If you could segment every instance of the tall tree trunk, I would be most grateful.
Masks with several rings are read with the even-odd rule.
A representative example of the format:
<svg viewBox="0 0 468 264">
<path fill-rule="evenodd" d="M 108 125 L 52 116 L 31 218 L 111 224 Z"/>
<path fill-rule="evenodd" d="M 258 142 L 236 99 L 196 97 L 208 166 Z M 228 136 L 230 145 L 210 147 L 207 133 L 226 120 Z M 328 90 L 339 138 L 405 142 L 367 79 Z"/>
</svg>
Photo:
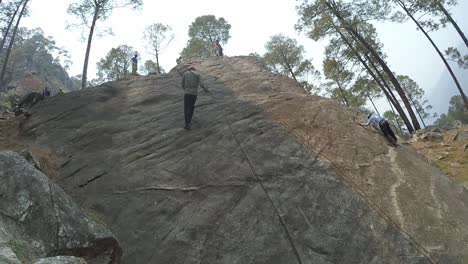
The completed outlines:
<svg viewBox="0 0 468 264">
<path fill-rule="evenodd" d="M 398 100 L 391 88 L 391 87 L 385 79 L 381 72 L 377 67 L 370 57 L 366 54 L 364 54 L 365 57 L 367 61 L 370 65 L 371 67 L 376 73 L 382 82 L 383 85 L 391 96 L 394 102 L 398 102 Z"/>
<path fill-rule="evenodd" d="M 416 112 L 418 115 L 422 123 L 424 128 L 426 127 L 425 123 L 422 117 L 418 107 L 415 102 L 412 98 L 411 94 L 409 94 L 409 98 L 411 102 L 412 103 L 414 108 L 416 111 Z"/>
<path fill-rule="evenodd" d="M 444 13 L 447 18 L 451 23 L 454 27 L 460 36 L 463 40 L 467 48 L 468 48 L 468 40 L 467 38 L 456 22 L 454 20 L 450 14 L 445 8 L 439 0 L 435 0 L 440 10 Z"/>
<path fill-rule="evenodd" d="M 286 65 L 288 70 L 292 76 L 295 81 L 298 82 L 298 81 L 291 67 L 286 58 L 286 57 L 282 51 L 281 54 L 283 61 Z"/>
<path fill-rule="evenodd" d="M 398 127 L 398 131 L 399 129 L 401 136 L 403 133 L 403 132 L 401 128 L 401 126 L 398 120 L 398 115 L 396 114 L 392 105 L 390 102 L 390 100 L 388 100 L 390 107 L 392 112 L 396 118 L 396 120 Z"/>
<path fill-rule="evenodd" d="M 8 37 L 8 34 L 13 24 L 17 14 L 23 2 L 24 1 L 21 1 L 16 8 L 14 13 L 9 22 L 3 36 L 2 40 L 0 44 L 0 55 L 2 54 L 4 46 Z"/>
<path fill-rule="evenodd" d="M 414 17 L 411 13 L 407 8 L 404 3 L 401 2 L 401 0 L 397 0 L 398 3 L 407 14 L 414 22 L 417 26 L 423 33 L 430 42 L 442 60 L 450 74 L 458 89 L 462 97 L 464 104 L 465 107 L 468 111 L 468 99 L 465 94 L 461 87 L 461 86 L 452 69 L 450 66 L 442 53 L 432 39 L 426 31 Z"/>
<path fill-rule="evenodd" d="M 414 132 L 414 129 L 406 114 L 401 106 L 398 101 L 393 99 L 391 93 L 390 95 L 391 91 L 389 88 L 387 92 L 387 90 L 380 80 L 372 70 L 369 66 L 359 54 L 352 44 L 350 42 L 339 29 L 339 28 L 335 27 L 335 28 L 341 37 L 351 50 L 353 51 L 357 58 L 377 83 L 389 101 L 394 105 L 404 122 L 407 127 L 409 132 L 412 133 Z M 376 73 L 380 74 L 378 71 Z M 384 79 L 381 80 L 385 81 Z"/>
<path fill-rule="evenodd" d="M 369 94 L 368 92 L 367 95 L 367 96 L 371 103 L 374 109 L 379 116 L 380 116 L 380 114 L 373 101 L 370 95 Z"/>
<path fill-rule="evenodd" d="M 8 63 L 11 52 L 14 42 L 17 32 L 20 22 L 25 11 L 29 0 L 25 0 L 22 8 L 18 18 L 14 29 L 10 40 L 3 64 L 3 65 L 0 77 L 0 86 L 3 86 L 4 82 L 4 78 L 6 73 Z"/>
<path fill-rule="evenodd" d="M 81 89 L 85 89 L 86 88 L 87 78 L 87 72 L 91 47 L 92 40 L 95 28 L 96 22 L 98 18 L 99 12 L 99 6 L 96 6 L 89 34 L 88 39 L 87 46 L 84 63 L 82 77 Z"/>
<path fill-rule="evenodd" d="M 380 56 L 370 44 L 355 30 L 347 22 L 336 9 L 330 4 L 328 0 L 324 2 L 327 3 L 326 4 L 332 12 L 338 19 L 347 31 L 358 40 L 358 42 L 362 44 L 372 55 L 378 62 L 382 67 L 384 71 L 389 77 L 395 89 L 398 93 L 404 104 L 410 116 L 414 129 L 419 130 L 420 126 L 416 116 L 413 111 L 409 102 L 404 92 L 395 76 L 388 66 Z"/>
<path fill-rule="evenodd" d="M 349 103 L 345 95 L 344 90 L 341 85 L 338 81 L 335 81 L 337 85 L 338 86 L 342 97 L 344 101 L 348 108 L 349 107 L 350 107 Z"/>
<path fill-rule="evenodd" d="M 157 51 L 156 53 L 156 58 L 157 70 L 158 74 L 161 74 L 159 62 L 159 55 Z"/>
</svg>

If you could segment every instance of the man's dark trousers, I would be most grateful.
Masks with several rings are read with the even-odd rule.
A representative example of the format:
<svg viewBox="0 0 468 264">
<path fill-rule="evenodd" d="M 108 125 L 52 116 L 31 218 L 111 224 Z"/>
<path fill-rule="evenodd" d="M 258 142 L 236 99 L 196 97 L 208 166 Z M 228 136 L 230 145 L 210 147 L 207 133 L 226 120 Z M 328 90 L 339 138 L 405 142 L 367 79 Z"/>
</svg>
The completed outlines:
<svg viewBox="0 0 468 264">
<path fill-rule="evenodd" d="M 196 95 L 189 94 L 185 94 L 184 97 L 184 108 L 185 120 L 185 124 L 186 126 L 190 126 L 191 125 L 191 121 L 194 113 L 195 104 L 197 97 Z"/>
<path fill-rule="evenodd" d="M 392 143 L 396 143 L 397 141 L 397 139 L 395 135 L 391 129 L 388 122 L 385 120 L 386 121 L 381 121 L 379 124 L 380 127 L 385 136 L 390 139 L 393 139 L 394 142 Z"/>
</svg>

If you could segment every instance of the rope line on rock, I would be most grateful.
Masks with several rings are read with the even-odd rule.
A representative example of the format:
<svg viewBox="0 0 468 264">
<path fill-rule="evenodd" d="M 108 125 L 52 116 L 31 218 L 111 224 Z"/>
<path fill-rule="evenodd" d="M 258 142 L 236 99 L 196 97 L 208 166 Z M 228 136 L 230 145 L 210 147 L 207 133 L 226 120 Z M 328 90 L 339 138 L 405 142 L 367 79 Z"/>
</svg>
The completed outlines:
<svg viewBox="0 0 468 264">
<path fill-rule="evenodd" d="M 270 195 L 268 193 L 260 177 L 255 170 L 255 168 L 248 154 L 240 141 L 237 137 L 233 130 L 228 118 L 226 118 L 226 122 L 229 128 L 231 134 L 234 139 L 239 146 L 249 166 L 250 170 L 252 174 L 257 180 L 261 187 L 267 198 L 270 202 L 276 214 L 277 215 L 290 243 L 294 253 L 297 259 L 299 264 L 303 264 L 298 250 L 294 243 L 293 239 L 286 225 L 286 223 Z M 216 97 L 210 93 L 211 98 L 216 101 Z"/>
<path fill-rule="evenodd" d="M 317 154 L 317 157 L 321 158 L 336 170 L 337 176 L 341 178 L 344 184 L 347 185 L 366 201 L 385 221 L 396 228 L 408 242 L 414 245 L 417 250 L 433 264 L 439 264 L 438 260 L 426 249 L 399 224 L 392 220 L 392 218 L 386 214 L 386 212 L 375 203 L 367 197 L 364 191 L 359 188 L 353 181 L 349 180 L 345 177 L 345 173 L 324 154 L 319 152 L 301 136 L 288 124 L 281 118 L 270 110 L 265 107 L 261 107 L 267 112 L 274 116 L 278 122 L 284 126 L 292 134 L 305 146 L 309 148 Z M 235 135 L 230 124 L 228 119 L 226 117 L 226 121 L 232 135 L 239 145 L 246 158 L 252 172 L 258 180 L 264 192 L 272 204 L 285 230 L 299 262 L 302 264 L 298 251 L 294 244 L 291 236 L 284 220 L 281 216 L 273 201 L 267 192 L 260 178 L 256 173 L 248 155 L 240 142 Z M 354 123 L 357 116 L 357 113 L 353 118 Z M 215 101 L 217 99 L 211 94 L 210 94 Z"/>
<path fill-rule="evenodd" d="M 232 127 L 227 118 L 226 120 L 231 134 L 239 146 L 244 155 L 252 173 L 257 179 L 263 191 L 269 200 L 273 207 L 287 235 L 289 241 L 297 258 L 299 264 L 303 264 L 298 251 L 295 245 L 291 235 L 286 225 L 286 223 L 282 216 L 280 215 L 279 211 L 270 195 L 268 193 L 261 179 L 258 174 L 257 174 L 249 156 L 239 140 L 238 139 L 233 131 Z"/>
</svg>

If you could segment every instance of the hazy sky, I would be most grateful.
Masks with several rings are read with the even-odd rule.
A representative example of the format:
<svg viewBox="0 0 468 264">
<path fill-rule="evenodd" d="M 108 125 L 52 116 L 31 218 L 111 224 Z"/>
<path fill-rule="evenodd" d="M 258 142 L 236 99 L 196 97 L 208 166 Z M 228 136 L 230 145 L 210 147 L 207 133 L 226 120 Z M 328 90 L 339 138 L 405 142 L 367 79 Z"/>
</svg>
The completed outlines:
<svg viewBox="0 0 468 264">
<path fill-rule="evenodd" d="M 255 52 L 263 54 L 265 44 L 271 36 L 280 33 L 298 40 L 306 49 L 316 68 L 321 69 L 325 42 L 315 42 L 298 33 L 293 29 L 299 17 L 295 8 L 298 2 L 294 0 L 236 0 L 200 0 L 196 1 L 180 0 L 145 0 L 140 12 L 127 9 L 116 10 L 110 19 L 97 25 L 98 29 L 112 28 L 115 36 L 94 37 L 92 47 L 88 74 L 90 79 L 95 77 L 96 62 L 107 54 L 111 48 L 124 44 L 134 47 L 141 55 L 141 61 L 153 59 L 146 53 L 142 37 L 144 28 L 153 23 L 163 23 L 171 26 L 175 35 L 173 42 L 161 55 L 160 61 L 163 68 L 168 71 L 176 64 L 175 60 L 187 43 L 189 25 L 199 16 L 212 14 L 218 17 L 223 17 L 232 25 L 230 42 L 223 46 L 226 56 L 245 55 Z M 417 31 L 414 24 L 408 22 L 404 24 L 380 24 L 376 25 L 392 70 L 399 74 L 408 75 L 427 91 L 432 90 L 446 68 L 421 32 Z M 81 74 L 86 44 L 81 37 L 88 34 L 88 28 L 65 30 L 66 22 L 71 20 L 66 11 L 69 4 L 76 1 L 54 0 L 32 0 L 30 4 L 31 16 L 22 22 L 22 26 L 42 28 L 46 35 L 52 36 L 60 46 L 69 51 L 73 62 L 70 71 L 71 75 Z M 452 27 L 431 34 L 442 49 L 460 45 L 461 40 Z M 452 10 L 453 16 L 464 32 L 468 35 L 468 0 L 459 0 L 459 5 Z"/>
</svg>

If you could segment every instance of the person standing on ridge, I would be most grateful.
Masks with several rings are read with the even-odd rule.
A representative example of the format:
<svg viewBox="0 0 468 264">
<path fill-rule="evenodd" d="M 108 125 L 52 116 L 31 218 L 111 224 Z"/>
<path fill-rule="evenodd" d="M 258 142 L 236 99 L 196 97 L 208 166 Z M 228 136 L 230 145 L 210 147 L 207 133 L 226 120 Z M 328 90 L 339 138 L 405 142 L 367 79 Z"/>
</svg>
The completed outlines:
<svg viewBox="0 0 468 264">
<path fill-rule="evenodd" d="M 364 126 L 368 126 L 371 124 L 375 126 L 378 125 L 380 129 L 383 133 L 386 138 L 394 145 L 397 145 L 397 138 L 394 133 L 391 129 L 389 124 L 387 120 L 384 118 L 375 113 L 372 113 L 368 115 L 368 120 L 366 124 L 363 124 L 359 123 L 359 125 Z"/>
<path fill-rule="evenodd" d="M 224 56 L 223 53 L 223 47 L 222 49 L 220 42 L 219 44 L 219 39 L 217 39 L 215 43 L 216 50 L 217 52 L 216 51 L 216 56 Z"/>
<path fill-rule="evenodd" d="M 137 59 L 138 54 L 136 53 L 135 53 L 131 60 L 132 60 L 132 73 L 133 75 L 137 75 L 138 61 L 138 57 Z"/>
<path fill-rule="evenodd" d="M 210 93 L 208 89 L 204 85 L 202 81 L 201 76 L 196 70 L 193 66 L 190 66 L 187 71 L 183 73 L 182 80 L 182 87 L 184 91 L 184 108 L 185 124 L 184 128 L 187 130 L 190 130 L 192 125 L 191 122 L 194 113 L 195 105 L 198 93 L 198 86 L 202 87 L 206 93 Z"/>
</svg>

